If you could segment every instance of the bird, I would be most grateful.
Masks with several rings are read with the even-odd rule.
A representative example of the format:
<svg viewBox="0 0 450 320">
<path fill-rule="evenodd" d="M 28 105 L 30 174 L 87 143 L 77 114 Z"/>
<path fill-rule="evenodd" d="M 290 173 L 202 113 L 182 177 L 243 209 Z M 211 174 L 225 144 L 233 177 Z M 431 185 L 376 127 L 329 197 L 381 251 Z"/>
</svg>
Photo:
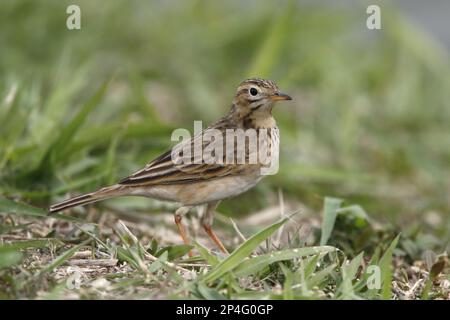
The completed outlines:
<svg viewBox="0 0 450 320">
<path fill-rule="evenodd" d="M 237 147 L 235 138 L 229 144 L 227 139 L 201 139 L 209 132 L 224 134 L 237 131 L 246 132 L 253 130 L 258 138 L 265 132 L 266 141 L 270 156 L 278 157 L 280 139 L 279 130 L 272 113 L 275 102 L 281 101 L 292 100 L 290 96 L 281 92 L 274 81 L 258 78 L 250 78 L 241 82 L 235 93 L 230 110 L 227 114 L 192 137 L 183 141 L 150 162 L 141 169 L 113 185 L 105 187 L 93 192 L 74 197 L 53 205 L 49 209 L 50 214 L 78 206 L 90 204 L 102 200 L 123 196 L 140 196 L 177 203 L 178 208 L 174 213 L 175 223 L 183 241 L 187 246 L 191 243 L 182 221 L 183 217 L 192 209 L 196 207 L 203 207 L 200 221 L 206 233 L 224 254 L 230 254 L 212 229 L 215 210 L 221 201 L 241 194 L 253 187 L 265 176 L 262 169 L 267 168 L 268 164 L 256 161 L 250 162 L 261 148 L 256 151 L 249 147 L 252 143 L 244 144 L 244 149 Z M 214 152 L 210 153 L 220 161 L 204 161 L 194 154 L 185 152 L 180 163 L 180 157 L 175 161 L 174 154 L 180 154 L 184 147 L 199 145 L 204 150 L 224 146 L 226 152 Z M 238 150 L 243 150 L 240 161 L 238 155 Z M 191 250 L 188 255 L 192 256 Z"/>
</svg>

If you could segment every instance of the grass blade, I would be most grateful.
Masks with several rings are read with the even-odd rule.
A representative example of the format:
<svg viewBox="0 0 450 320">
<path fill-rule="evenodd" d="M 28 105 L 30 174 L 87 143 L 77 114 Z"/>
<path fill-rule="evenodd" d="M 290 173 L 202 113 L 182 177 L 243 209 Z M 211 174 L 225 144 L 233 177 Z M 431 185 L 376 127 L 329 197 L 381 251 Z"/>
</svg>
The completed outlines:
<svg viewBox="0 0 450 320">
<path fill-rule="evenodd" d="M 324 216 L 322 226 L 322 231 L 321 235 L 320 244 L 322 246 L 326 244 L 330 236 L 333 229 L 337 214 L 340 207 L 342 203 L 342 199 L 326 197 L 324 204 Z"/>
<path fill-rule="evenodd" d="M 208 288 L 207 286 L 201 283 L 197 285 L 197 289 L 200 294 L 201 294 L 204 299 L 211 300 L 226 300 L 226 297 L 219 293 L 217 290 Z"/>
<path fill-rule="evenodd" d="M 333 270 L 336 268 L 336 264 L 333 264 L 319 271 L 313 275 L 308 279 L 307 280 L 307 285 L 310 289 L 311 288 L 319 284 L 328 276 L 332 274 Z"/>
<path fill-rule="evenodd" d="M 392 260 L 393 252 L 397 245 L 397 244 L 400 237 L 400 233 L 391 243 L 386 251 L 381 258 L 379 265 L 381 270 L 382 278 L 382 289 L 381 294 L 383 299 L 391 299 L 392 293 L 391 294 L 392 274 Z"/>
<path fill-rule="evenodd" d="M 232 254 L 225 259 L 221 261 L 218 265 L 209 271 L 200 281 L 207 282 L 211 282 L 217 279 L 226 273 L 234 269 L 238 265 L 262 242 L 269 237 L 289 219 L 286 218 L 276 223 L 275 223 L 259 232 L 251 237 L 245 242 L 238 247 Z"/>
<path fill-rule="evenodd" d="M 333 247 L 329 246 L 324 246 L 320 247 L 309 247 L 293 249 L 288 249 L 266 254 L 251 258 L 240 263 L 234 271 L 237 276 L 247 276 L 251 274 L 254 274 L 265 267 L 275 262 L 283 261 L 322 253 L 326 253 L 331 252 L 337 250 Z"/>
<path fill-rule="evenodd" d="M 197 242 L 195 242 L 194 245 L 196 249 L 197 249 L 201 256 L 206 262 L 212 266 L 214 266 L 218 264 L 219 262 L 218 258 L 209 253 L 208 249 L 207 249 Z"/>
<path fill-rule="evenodd" d="M 0 248 L 0 269 L 5 268 L 7 268 L 16 265 L 22 260 L 23 256 L 24 255 L 20 252 L 10 248 L 2 247 L 4 248 Z"/>
<path fill-rule="evenodd" d="M 361 252 L 359 255 L 352 259 L 352 260 L 349 264 L 342 267 L 342 275 L 343 279 L 338 292 L 340 292 L 340 297 L 346 299 L 351 299 L 355 298 L 353 283 L 353 281 L 360 266 L 363 258 L 364 252 Z"/>
<path fill-rule="evenodd" d="M 0 212 L 11 213 L 11 214 L 31 216 L 43 217 L 47 216 L 47 212 L 43 209 L 31 206 L 24 203 L 17 202 L 4 198 L 0 198 Z"/>
<path fill-rule="evenodd" d="M 85 121 L 88 115 L 99 105 L 102 98 L 107 88 L 109 83 L 107 82 L 102 85 L 92 97 L 85 103 L 81 109 L 75 116 L 61 131 L 56 139 L 50 146 L 47 152 L 42 161 L 41 166 L 46 164 L 49 159 L 53 160 L 57 160 L 63 153 L 71 140 Z"/>
<path fill-rule="evenodd" d="M 50 244 L 55 245 L 61 245 L 64 243 L 60 240 L 56 239 L 37 239 L 35 240 L 16 241 L 9 244 L 5 244 L 2 246 L 0 246 L 0 249 L 4 248 L 7 249 L 13 249 L 18 250 L 18 249 L 39 248 L 45 248 L 49 246 Z"/>
</svg>

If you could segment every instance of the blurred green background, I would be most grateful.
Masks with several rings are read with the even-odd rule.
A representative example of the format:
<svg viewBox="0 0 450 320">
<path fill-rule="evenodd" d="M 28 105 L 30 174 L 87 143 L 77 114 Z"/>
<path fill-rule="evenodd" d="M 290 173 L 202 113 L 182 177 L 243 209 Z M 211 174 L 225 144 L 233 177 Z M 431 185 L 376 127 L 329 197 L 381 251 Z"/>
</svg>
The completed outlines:
<svg viewBox="0 0 450 320">
<path fill-rule="evenodd" d="M 357 1 L 347 6 L 329 6 L 300 1 L 79 1 L 7 1 L 0 2 L 0 194 L 44 207 L 73 193 L 86 192 L 114 182 L 138 169 L 171 145 L 170 134 L 174 128 L 182 127 L 193 130 L 193 120 L 203 120 L 205 125 L 225 114 L 229 109 L 235 88 L 244 79 L 251 76 L 266 77 L 276 81 L 283 91 L 293 96 L 295 102 L 278 106 L 274 112 L 282 134 L 280 171 L 250 192 L 221 205 L 220 211 L 233 216 L 242 216 L 278 203 L 278 190 L 283 192 L 285 200 L 305 206 L 320 214 L 324 196 L 339 197 L 363 207 L 372 218 L 406 228 L 430 231 L 444 243 L 448 243 L 450 230 L 450 70 L 447 50 L 417 25 L 404 17 L 392 2 L 379 1 L 382 11 L 382 30 L 371 31 L 366 28 L 366 3 Z M 81 6 L 81 30 L 68 30 L 66 8 L 70 3 Z M 134 199 L 131 206 L 147 207 L 152 212 L 164 207 L 148 199 Z"/>
</svg>

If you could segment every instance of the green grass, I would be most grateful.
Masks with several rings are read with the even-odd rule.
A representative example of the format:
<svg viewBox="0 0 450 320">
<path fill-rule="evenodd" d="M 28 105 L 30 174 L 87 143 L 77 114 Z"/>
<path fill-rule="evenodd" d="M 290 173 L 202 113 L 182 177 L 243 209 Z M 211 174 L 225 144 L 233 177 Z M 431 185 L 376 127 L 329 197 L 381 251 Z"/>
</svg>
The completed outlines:
<svg viewBox="0 0 450 320">
<path fill-rule="evenodd" d="M 450 75 L 448 52 L 417 26 L 383 3 L 383 31 L 367 31 L 360 18 L 365 6 L 328 8 L 289 1 L 258 3 L 180 1 L 177 5 L 142 1 L 119 1 L 103 3 L 101 8 L 88 1 L 78 1 L 82 11 L 82 30 L 68 31 L 65 27 L 67 1 L 19 1 L 0 3 L 0 41 L 7 44 L 0 50 L 0 253 L 0 298 L 178 298 L 369 299 L 448 299 L 448 261 L 446 255 L 450 241 L 450 126 Z M 210 251 L 213 246 L 198 233 L 194 259 L 185 258 L 189 247 L 181 245 L 172 225 L 164 221 L 163 213 L 173 212 L 174 206 L 149 199 L 117 199 L 47 218 L 45 207 L 70 195 L 90 191 L 129 175 L 171 145 L 170 134 L 174 128 L 183 127 L 193 130 L 193 120 L 203 120 L 205 125 L 227 112 L 235 86 L 247 76 L 269 77 L 294 98 L 290 106 L 278 106 L 274 112 L 282 134 L 280 171 L 248 193 L 220 204 L 215 226 L 233 253 L 228 258 Z M 372 266 L 380 267 L 380 288 L 370 289 Z M 81 273 L 82 287 L 69 289 L 66 283 Z M 275 225 L 282 211 L 299 213 Z M 195 217 L 189 229 L 195 234 Z M 88 250 L 89 256 L 76 257 Z M 233 217 L 235 228 L 227 217 Z"/>
<path fill-rule="evenodd" d="M 283 226 L 297 227 L 298 223 L 293 216 L 278 221 L 257 232 L 243 242 L 227 257 L 215 253 L 197 243 L 194 257 L 188 259 L 186 253 L 193 247 L 182 245 L 160 245 L 154 238 L 149 242 L 152 232 L 132 232 L 127 224 L 111 215 L 100 224 L 71 222 L 60 220 L 51 222 L 42 217 L 31 219 L 34 226 L 46 227 L 51 233 L 38 240 L 10 240 L 0 246 L 0 278 L 3 290 L 1 298 L 18 298 L 22 297 L 62 299 L 75 297 L 84 299 L 105 298 L 178 298 L 201 299 L 336 299 L 447 298 L 449 288 L 445 288 L 447 256 L 430 256 L 429 266 L 413 267 L 406 262 L 398 243 L 409 240 L 400 235 L 375 247 L 375 254 L 369 254 L 363 251 L 352 258 L 339 248 L 327 245 L 307 246 L 288 228 L 286 232 L 288 240 L 280 245 L 269 244 L 268 239 Z M 52 237 L 53 229 L 64 228 L 68 229 L 62 239 Z M 326 232 L 330 229 L 324 225 L 319 232 Z M 30 207 L 20 205 L 26 214 Z M 9 216 L 9 223 L 17 219 Z M 79 257 L 84 251 L 89 253 Z"/>
</svg>

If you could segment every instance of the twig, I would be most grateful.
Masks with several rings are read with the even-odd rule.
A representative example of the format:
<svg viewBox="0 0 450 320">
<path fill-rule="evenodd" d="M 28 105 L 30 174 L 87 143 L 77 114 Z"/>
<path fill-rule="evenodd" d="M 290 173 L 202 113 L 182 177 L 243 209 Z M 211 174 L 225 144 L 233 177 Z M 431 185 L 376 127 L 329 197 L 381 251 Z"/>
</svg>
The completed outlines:
<svg viewBox="0 0 450 320">
<path fill-rule="evenodd" d="M 247 241 L 246 240 L 245 236 L 242 234 L 234 220 L 231 218 L 229 218 L 233 226 L 233 227 L 243 242 Z"/>
<path fill-rule="evenodd" d="M 72 257 L 73 261 L 75 259 L 84 259 L 88 258 L 92 256 L 92 252 L 90 250 L 86 250 L 84 251 L 80 251 L 75 253 Z"/>
<path fill-rule="evenodd" d="M 72 259 L 65 262 L 67 263 L 64 263 L 68 265 L 83 266 L 106 266 L 104 267 L 112 266 L 116 266 L 118 261 L 117 259 Z"/>
</svg>

